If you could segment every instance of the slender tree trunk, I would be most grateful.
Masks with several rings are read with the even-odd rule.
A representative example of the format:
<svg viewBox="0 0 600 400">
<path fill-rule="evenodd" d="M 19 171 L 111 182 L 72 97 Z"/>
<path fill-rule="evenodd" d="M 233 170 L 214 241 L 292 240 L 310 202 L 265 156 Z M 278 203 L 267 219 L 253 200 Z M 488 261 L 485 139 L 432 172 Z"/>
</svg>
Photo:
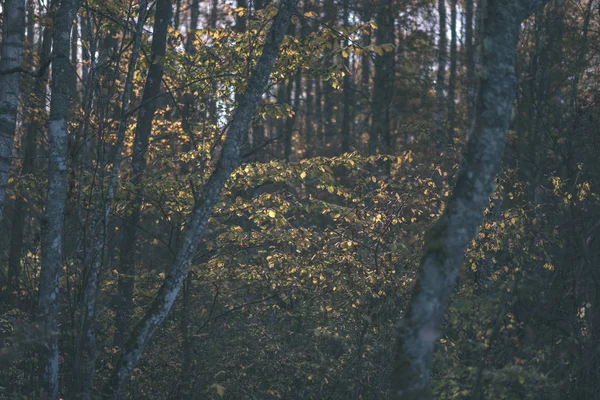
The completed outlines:
<svg viewBox="0 0 600 400">
<path fill-rule="evenodd" d="M 349 56 L 344 59 L 345 74 L 343 78 L 343 109 L 341 135 L 342 136 L 341 149 L 342 153 L 348 152 L 350 151 L 351 137 L 351 122 L 352 118 L 351 111 L 352 101 L 353 103 L 352 94 L 352 81 L 351 83 Z M 348 27 L 349 21 L 349 0 L 344 0 L 343 7 L 343 20 L 344 26 Z M 344 47 L 349 46 L 349 41 L 347 37 L 344 41 Z"/>
<path fill-rule="evenodd" d="M 323 100 L 322 83 L 318 77 L 314 80 L 315 90 L 315 107 L 316 137 L 315 136 L 314 151 L 315 155 L 321 155 L 324 142 L 323 134 L 324 130 L 323 113 L 323 108 L 322 104 Z"/>
<path fill-rule="evenodd" d="M 241 16 L 238 14 L 236 14 L 236 23 L 235 27 L 238 32 L 245 32 L 246 30 L 246 19 L 245 15 L 247 15 L 247 13 L 243 13 L 245 14 Z M 237 7 L 240 8 L 245 8 L 247 7 L 246 0 L 237 0 Z"/>
<path fill-rule="evenodd" d="M 189 54 L 193 52 L 193 41 L 196 37 L 195 30 L 198 29 L 199 15 L 199 8 L 200 4 L 199 0 L 192 0 L 190 6 L 190 23 L 188 31 L 188 35 L 186 45 L 186 50 Z M 177 29 L 177 25 L 174 25 L 175 29 Z"/>
<path fill-rule="evenodd" d="M 180 18 L 181 12 L 181 1 L 183 0 L 176 0 L 175 5 L 175 11 L 173 14 L 173 26 L 175 30 L 179 30 L 179 27 L 181 22 Z M 192 0 L 191 8 L 192 6 L 193 8 L 193 2 L 196 0 Z M 189 35 L 188 37 L 188 42 L 189 40 Z M 187 41 L 186 44 L 187 46 Z"/>
<path fill-rule="evenodd" d="M 443 144 L 446 140 L 444 126 L 445 122 L 445 116 L 446 104 L 444 92 L 445 90 L 445 82 L 447 55 L 447 39 L 446 34 L 447 30 L 446 25 L 446 7 L 445 0 L 438 0 L 439 29 L 438 52 L 438 69 L 436 83 L 436 89 L 437 107 L 434 118 L 435 120 L 435 143 L 436 150 L 441 151 Z"/>
<path fill-rule="evenodd" d="M 23 146 L 23 162 L 21 170 L 21 176 L 26 177 L 33 173 L 35 164 L 36 144 L 38 133 L 42 127 L 40 123 L 44 109 L 44 100 L 46 96 L 46 89 L 48 78 L 48 69 L 41 76 L 34 78 L 33 85 L 29 86 L 25 109 L 26 113 L 26 131 Z M 28 208 L 24 196 L 17 196 L 14 212 L 13 222 L 11 226 L 11 234 L 8 265 L 8 294 L 17 293 L 20 286 L 21 262 L 24 229 L 26 222 Z M 44 66 L 50 57 L 51 43 L 51 32 L 50 28 L 45 28 L 42 37 L 42 43 L 39 56 L 39 66 Z M 34 40 L 34 25 L 33 4 L 28 4 L 27 43 L 28 50 L 33 54 Z M 31 54 L 26 61 L 27 65 L 32 65 L 32 59 Z"/>
<path fill-rule="evenodd" d="M 336 125 L 334 122 L 334 103 L 335 103 L 333 86 L 330 81 L 324 81 L 320 84 L 322 85 L 323 109 L 322 107 L 323 129 L 324 133 L 323 138 L 323 145 L 327 154 L 331 154 L 329 152 L 332 145 L 331 138 L 337 138 Z M 336 23 L 337 15 L 337 10 L 335 7 L 334 0 L 324 0 L 323 7 L 325 16 L 324 17 L 325 24 L 332 25 Z M 331 56 L 325 58 L 325 68 L 330 70 L 333 66 Z"/>
<path fill-rule="evenodd" d="M 77 73 L 78 65 L 78 27 L 77 18 L 75 18 L 73 24 L 71 32 L 71 63 L 74 69 L 75 73 L 71 74 L 71 86 L 70 90 L 71 96 L 74 98 L 80 94 L 77 91 L 77 82 L 79 78 Z"/>
<path fill-rule="evenodd" d="M 509 126 L 516 83 L 515 65 L 517 40 L 521 22 L 545 1 L 542 0 L 488 0 L 484 18 L 483 46 L 481 54 L 482 70 L 487 72 L 481 75 L 475 117 L 467 147 L 454 189 L 444 213 L 432 228 L 427 231 L 419 275 L 406 315 L 398 324 L 392 378 L 393 398 L 400 400 L 431 400 L 430 382 L 433 348 L 439 334 L 440 324 L 462 263 L 465 249 L 474 237 L 483 218 L 483 212 L 493 191 L 495 178 L 500 168 L 506 136 Z"/>
<path fill-rule="evenodd" d="M 361 75 L 360 80 L 362 96 L 361 97 L 361 101 L 362 109 L 366 111 L 362 113 L 364 115 L 361 127 L 361 134 L 364 132 L 369 131 L 371 127 L 370 122 L 372 113 L 365 110 L 372 110 L 372 97 L 370 80 L 371 72 L 371 61 L 369 55 L 363 55 L 361 59 Z M 366 48 L 371 45 L 371 33 L 363 33 L 361 45 Z M 362 15 L 363 22 L 369 22 L 371 19 L 371 11 L 368 5 L 366 5 Z M 376 146 L 374 134 L 373 132 L 369 132 L 369 150 L 372 154 Z"/>
<path fill-rule="evenodd" d="M 75 366 L 75 387 L 77 398 L 88 400 L 92 399 L 92 391 L 95 372 L 96 354 L 96 340 L 94 326 L 94 322 L 96 314 L 96 304 L 99 285 L 101 268 L 104 256 L 104 251 L 112 202 L 115 195 L 121 163 L 124 141 L 129 119 L 129 110 L 133 89 L 133 79 L 139 55 L 148 4 L 148 0 L 140 2 L 139 12 L 135 35 L 121 102 L 120 118 L 109 181 L 104 199 L 100 198 L 98 206 L 101 212 L 92 229 L 92 235 L 93 241 L 92 254 L 86 275 L 82 312 L 81 331 L 78 339 Z"/>
<path fill-rule="evenodd" d="M 467 111 L 468 111 L 467 120 L 470 121 L 472 117 L 473 110 L 475 99 L 474 91 L 475 77 L 475 52 L 473 38 L 473 0 L 465 0 L 465 32 L 466 62 L 466 83 L 465 87 L 466 89 Z"/>
<path fill-rule="evenodd" d="M 39 359 L 42 376 L 41 386 L 46 399 L 58 400 L 59 359 L 58 355 L 59 279 L 62 268 L 62 253 L 64 226 L 64 216 L 67 186 L 67 163 L 68 151 L 67 120 L 69 108 L 69 85 L 72 69 L 69 62 L 70 34 L 77 7 L 77 0 L 62 0 L 58 9 L 53 16 L 53 57 L 50 112 L 48 131 L 49 158 L 48 163 L 48 193 L 43 218 L 42 249 L 42 261 L 40 275 L 38 319 L 41 331 L 45 337 L 45 344 L 41 346 Z"/>
<path fill-rule="evenodd" d="M 456 33 L 457 25 L 457 0 L 451 0 L 451 32 L 450 55 L 450 70 L 448 94 L 448 140 L 449 144 L 453 143 L 455 124 L 455 95 L 457 72 L 457 31 Z"/>
<path fill-rule="evenodd" d="M 265 127 L 265 120 L 260 116 L 256 116 L 253 121 L 252 126 L 252 135 L 255 143 L 259 145 L 263 144 L 268 142 L 270 137 Z M 254 0 L 254 10 L 255 12 L 263 9 L 264 5 L 263 0 Z M 269 161 L 268 152 L 269 151 L 265 151 L 259 156 L 259 160 L 265 162 Z"/>
<path fill-rule="evenodd" d="M 309 158 L 313 156 L 314 128 L 314 123 L 313 118 L 314 113 L 313 106 L 313 80 L 311 74 L 306 74 L 304 85 L 306 94 L 305 103 L 304 138 L 305 136 L 305 152 L 304 157 Z M 312 29 L 309 21 L 307 20 L 302 21 L 301 32 L 302 38 L 307 38 Z M 304 0 L 303 9 L 304 13 L 311 11 L 311 2 L 308 0 Z"/>
<path fill-rule="evenodd" d="M 121 351 L 125 348 L 129 335 L 133 308 L 133 300 L 135 280 L 135 252 L 143 198 L 142 181 L 146 167 L 146 156 L 154 118 L 158 105 L 156 98 L 160 93 L 164 68 L 162 63 L 153 61 L 163 58 L 166 53 L 168 26 L 170 19 L 170 0 L 159 0 L 156 7 L 156 17 L 154 22 L 151 55 L 151 64 L 147 76 L 141 102 L 142 106 L 139 110 L 134 140 L 130 181 L 134 190 L 134 197 L 131 207 L 131 213 L 122 229 L 122 235 L 123 239 L 120 251 L 120 258 L 118 266 L 118 295 L 116 311 L 116 331 L 114 341 L 115 346 Z"/>
<path fill-rule="evenodd" d="M 283 0 L 278 13 L 266 38 L 262 53 L 258 60 L 248 81 L 246 92 L 241 95 L 239 103 L 229 127 L 228 133 L 224 143 L 222 153 L 214 172 L 206 185 L 201 203 L 197 203 L 188 222 L 175 260 L 150 308 L 136 327 L 125 348 L 121 359 L 116 366 L 105 393 L 107 398 L 122 399 L 131 374 L 145 347 L 155 331 L 168 315 L 190 266 L 193 257 L 206 228 L 213 206 L 220 196 L 220 192 L 232 172 L 240 163 L 240 153 L 247 130 L 260 99 L 266 87 L 282 41 L 289 27 L 292 14 L 296 11 L 296 0 Z"/>
<path fill-rule="evenodd" d="M 2 27 L 2 40 L 0 54 L 0 222 L 2 221 L 5 199 L 6 188 L 12 159 L 13 142 L 15 134 L 20 90 L 19 86 L 21 61 L 24 37 L 25 17 L 25 7 L 24 0 L 6 0 L 3 4 L 4 23 Z"/>
<path fill-rule="evenodd" d="M 395 51 L 386 51 L 382 54 L 376 55 L 375 62 L 375 74 L 373 88 L 372 115 L 370 138 L 369 143 L 370 153 L 374 154 L 379 150 L 385 153 L 390 151 L 392 147 L 392 141 L 390 128 L 391 120 L 390 116 L 394 92 L 395 59 L 394 55 Z M 376 21 L 378 28 L 376 32 L 376 41 L 378 46 L 386 44 L 391 45 L 395 44 L 395 22 L 393 9 L 391 0 L 382 0 L 377 11 Z"/>
<path fill-rule="evenodd" d="M 182 348 L 183 357 L 181 382 L 182 381 L 181 387 L 179 390 L 179 398 L 189 398 L 191 393 L 192 359 L 193 352 L 190 334 L 189 320 L 191 304 L 192 278 L 191 272 L 189 271 L 183 284 L 183 301 L 181 313 L 181 330 L 183 339 Z"/>
</svg>

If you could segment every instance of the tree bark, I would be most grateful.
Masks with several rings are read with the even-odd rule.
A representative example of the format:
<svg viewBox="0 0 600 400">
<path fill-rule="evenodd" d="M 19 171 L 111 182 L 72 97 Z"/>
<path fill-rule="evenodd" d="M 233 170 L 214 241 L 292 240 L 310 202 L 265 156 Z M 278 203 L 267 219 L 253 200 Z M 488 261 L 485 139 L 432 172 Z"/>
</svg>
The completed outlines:
<svg viewBox="0 0 600 400">
<path fill-rule="evenodd" d="M 207 225 L 209 217 L 224 185 L 232 172 L 241 162 L 240 151 L 250 122 L 265 89 L 282 41 L 289 27 L 291 16 L 296 9 L 297 0 L 283 0 L 278 13 L 266 38 L 262 53 L 248 81 L 246 92 L 241 95 L 239 103 L 229 127 L 220 158 L 211 177 L 205 186 L 202 200 L 195 205 L 185 230 L 176 258 L 149 310 L 135 328 L 114 371 L 105 391 L 106 398 L 121 399 L 125 396 L 125 389 L 133 369 L 154 332 L 163 322 L 167 316 L 179 291 Z"/>
<path fill-rule="evenodd" d="M 26 115 L 26 129 L 23 147 L 23 163 L 21 169 L 21 176 L 26 177 L 34 172 L 37 134 L 41 129 L 40 123 L 41 115 L 44 111 L 44 100 L 46 96 L 46 89 L 48 78 L 48 69 L 42 75 L 34 79 L 33 85 L 28 85 L 28 94 L 25 107 Z M 8 265 L 8 284 L 7 291 L 9 295 L 18 291 L 20 285 L 21 263 L 24 230 L 26 222 L 28 208 L 24 196 L 17 196 L 15 204 L 13 222 L 11 226 L 11 234 Z M 46 26 L 42 36 L 42 42 L 39 53 L 39 65 L 44 65 L 49 60 L 51 48 L 51 30 Z M 29 4 L 26 41 L 30 52 L 33 54 L 34 40 L 34 25 L 33 4 Z M 32 57 L 25 61 L 31 65 Z"/>
<path fill-rule="evenodd" d="M 455 124 L 455 95 L 457 72 L 457 0 L 451 0 L 451 32 L 450 55 L 450 71 L 448 93 L 448 122 L 447 126 L 448 140 L 449 144 L 453 143 Z"/>
<path fill-rule="evenodd" d="M 0 221 L 2 221 L 5 199 L 5 195 L 12 158 L 12 150 L 16 127 L 17 113 L 20 91 L 19 87 L 21 62 L 24 37 L 25 17 L 25 7 L 24 0 L 6 0 L 3 5 L 4 22 L 2 32 L 2 46 L 0 52 Z"/>
<path fill-rule="evenodd" d="M 369 143 L 370 153 L 374 154 L 378 151 L 385 153 L 389 152 L 392 147 L 392 141 L 390 128 L 391 120 L 391 110 L 394 92 L 395 58 L 395 52 L 392 50 L 376 56 L 374 64 L 375 72 L 373 87 L 372 114 L 370 138 Z M 395 45 L 395 21 L 391 0 L 382 0 L 377 10 L 376 23 L 378 27 L 376 34 L 376 44 L 379 46 L 386 44 Z"/>
<path fill-rule="evenodd" d="M 445 112 L 446 106 L 444 93 L 445 89 L 445 82 L 447 55 L 446 18 L 446 7 L 445 0 L 438 0 L 439 28 L 438 55 L 438 69 L 436 83 L 436 89 L 437 109 L 435 113 L 435 137 L 436 149 L 440 150 L 445 140 L 445 131 L 444 127 L 445 121 Z"/>
<path fill-rule="evenodd" d="M 62 0 L 58 9 L 53 16 L 53 58 L 51 91 L 50 116 L 48 124 L 48 142 L 49 150 L 48 173 L 48 189 L 43 221 L 42 245 L 41 250 L 42 261 L 40 275 L 38 321 L 46 343 L 41 347 L 39 360 L 42 373 L 41 387 L 45 398 L 53 400 L 58 399 L 58 388 L 59 364 L 58 353 L 59 279 L 62 267 L 62 251 L 64 227 L 64 216 L 67 186 L 67 161 L 68 151 L 67 120 L 69 108 L 69 85 L 72 69 L 69 62 L 70 42 L 70 34 L 77 7 L 77 0 Z"/>
<path fill-rule="evenodd" d="M 153 35 L 150 59 L 151 63 L 147 76 L 141 101 L 142 107 L 139 109 L 133 147 L 130 181 L 134 190 L 134 198 L 131 207 L 131 213 L 122 229 L 122 235 L 123 239 L 120 251 L 120 258 L 118 266 L 118 296 L 116 310 L 116 331 L 114 341 L 115 346 L 121 351 L 127 342 L 130 330 L 133 307 L 133 300 L 135 281 L 135 252 L 143 198 L 142 181 L 146 168 L 146 156 L 154 118 L 158 105 L 157 97 L 160 93 L 164 68 L 163 64 L 155 61 L 162 58 L 166 53 L 167 36 L 170 17 L 170 2 L 166 0 L 158 0 L 153 31 Z"/>
<path fill-rule="evenodd" d="M 352 97 L 352 85 L 350 73 L 350 69 L 349 56 L 344 59 L 345 74 L 343 78 L 343 112 L 342 119 L 341 138 L 342 136 L 341 149 L 342 153 L 348 152 L 350 151 L 351 137 L 351 121 L 352 119 L 351 108 L 353 100 Z M 343 22 L 345 27 L 348 27 L 349 21 L 349 0 L 344 0 L 343 5 Z M 350 44 L 347 36 L 344 41 L 344 48 Z"/>
<path fill-rule="evenodd" d="M 434 344 L 439 334 L 440 324 L 462 263 L 465 249 L 473 238 L 483 218 L 483 212 L 494 189 L 494 179 L 499 171 L 511 114 L 516 83 L 515 65 L 516 49 L 520 23 L 538 7 L 544 4 L 545 0 L 488 0 L 484 12 L 484 18 L 480 81 L 474 121 L 461 167 L 451 196 L 444 213 L 432 228 L 427 231 L 420 270 L 411 301 L 404 317 L 397 325 L 397 336 L 394 354 L 392 380 L 393 398 L 400 400 L 426 400 L 432 397 L 429 385 Z"/>
<path fill-rule="evenodd" d="M 336 125 L 334 122 L 334 103 L 335 103 L 333 86 L 330 81 L 322 81 L 321 83 L 323 103 L 322 109 L 323 127 L 322 144 L 326 150 L 328 156 L 331 144 L 331 138 L 337 138 Z M 336 23 L 337 15 L 337 11 L 335 7 L 334 0 L 324 0 L 323 7 L 325 15 L 324 18 L 324 23 L 332 27 Z M 324 61 L 324 65 L 325 69 L 331 69 L 333 65 L 331 56 L 327 56 Z"/>
<path fill-rule="evenodd" d="M 473 92 L 475 77 L 475 52 L 473 38 L 473 0 L 465 0 L 465 33 L 466 63 L 466 95 L 468 111 L 467 118 L 470 121 L 472 117 L 475 97 Z"/>
</svg>

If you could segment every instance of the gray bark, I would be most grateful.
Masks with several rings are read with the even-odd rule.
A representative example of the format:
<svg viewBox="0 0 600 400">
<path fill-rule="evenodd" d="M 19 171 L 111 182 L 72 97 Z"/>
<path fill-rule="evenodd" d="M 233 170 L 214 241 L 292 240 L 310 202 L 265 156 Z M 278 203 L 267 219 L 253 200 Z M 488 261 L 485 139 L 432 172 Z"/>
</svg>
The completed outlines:
<svg viewBox="0 0 600 400">
<path fill-rule="evenodd" d="M 213 206 L 220 196 L 221 190 L 233 171 L 240 163 L 240 151 L 247 133 L 248 126 L 265 89 L 282 41 L 289 27 L 291 16 L 296 10 L 297 0 L 283 0 L 278 13 L 266 38 L 262 53 L 248 81 L 246 91 L 240 96 L 240 100 L 230 125 L 220 158 L 212 175 L 205 187 L 201 202 L 197 203 L 188 222 L 175 260 L 151 306 L 134 330 L 108 384 L 105 394 L 107 398 L 122 399 L 133 369 L 154 332 L 165 320 L 176 298 L 207 225 Z"/>
<path fill-rule="evenodd" d="M 3 5 L 4 22 L 2 32 L 2 46 L 0 52 L 0 221 L 2 221 L 5 199 L 6 188 L 11 164 L 13 143 L 16 128 L 17 112 L 20 91 L 19 86 L 21 61 L 24 37 L 25 19 L 25 7 L 24 0 L 6 0 Z"/>
<path fill-rule="evenodd" d="M 147 76 L 141 102 L 142 105 L 138 112 L 137 122 L 134 140 L 130 180 L 135 192 L 130 215 L 122 229 L 123 240 L 120 252 L 118 286 L 118 295 L 116 311 L 116 331 L 114 340 L 115 346 L 121 350 L 125 347 L 129 335 L 133 305 L 133 297 L 135 281 L 135 251 L 143 197 L 142 180 L 146 167 L 146 155 L 154 117 L 158 104 L 157 98 L 160 93 L 164 66 L 161 62 L 154 62 L 165 56 L 171 5 L 169 0 L 159 0 L 156 7 L 156 17 L 154 23 L 151 53 L 150 57 L 151 63 Z"/>
<path fill-rule="evenodd" d="M 484 21 L 478 96 L 472 128 L 456 183 L 444 213 L 433 227 L 427 231 L 420 270 L 411 301 L 404 317 L 398 324 L 392 376 L 392 398 L 400 400 L 426 400 L 432 397 L 429 385 L 434 345 L 439 334 L 440 324 L 462 263 L 465 249 L 473 238 L 483 218 L 483 212 L 494 189 L 494 179 L 499 171 L 511 114 L 516 83 L 515 65 L 517 40 L 521 21 L 543 4 L 545 0 L 488 0 L 484 12 Z"/>
<path fill-rule="evenodd" d="M 130 103 L 133 91 L 133 78 L 139 56 L 145 20 L 148 7 L 148 1 L 141 1 L 132 51 L 129 62 L 128 69 L 121 101 L 120 119 L 117 134 L 117 140 L 115 145 L 111 172 L 108 185 L 104 199 L 100 199 L 98 208 L 102 211 L 93 227 L 92 235 L 94 242 L 86 276 L 84 291 L 84 298 L 81 317 L 81 329 L 78 339 L 75 366 L 75 387 L 77 399 L 91 399 L 95 372 L 96 354 L 96 341 L 94 328 L 97 294 L 100 281 L 100 274 L 103 258 L 105 241 L 107 233 L 110 213 L 116 190 L 121 163 L 125 133 L 128 127 Z"/>
<path fill-rule="evenodd" d="M 46 343 L 41 347 L 39 360 L 42 373 L 41 385 L 45 399 L 58 400 L 58 380 L 59 370 L 58 349 L 59 279 L 62 267 L 62 251 L 64 227 L 64 216 L 67 186 L 67 159 L 68 153 L 67 120 L 69 108 L 69 95 L 71 67 L 69 62 L 70 42 L 70 33 L 77 6 L 76 0 L 62 0 L 58 9 L 53 16 L 53 57 L 50 112 L 48 131 L 49 158 L 48 163 L 48 189 L 44 215 L 41 253 L 42 259 L 40 278 L 38 319 Z"/>
</svg>

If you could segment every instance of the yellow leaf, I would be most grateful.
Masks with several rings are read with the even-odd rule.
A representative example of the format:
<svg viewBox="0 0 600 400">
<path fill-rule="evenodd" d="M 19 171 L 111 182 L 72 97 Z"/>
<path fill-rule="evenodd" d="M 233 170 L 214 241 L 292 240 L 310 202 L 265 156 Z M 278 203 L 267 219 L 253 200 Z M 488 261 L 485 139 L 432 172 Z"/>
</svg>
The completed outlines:
<svg viewBox="0 0 600 400">
<path fill-rule="evenodd" d="M 302 15 L 306 18 L 316 18 L 317 16 L 317 14 L 315 12 L 309 11 L 310 12 L 306 12 Z"/>
<path fill-rule="evenodd" d="M 216 386 L 216 390 L 219 397 L 224 397 L 225 389 L 222 385 L 217 384 Z"/>
<path fill-rule="evenodd" d="M 381 46 L 382 50 L 386 52 L 390 52 L 393 51 L 394 45 L 390 43 L 386 43 L 388 44 L 382 44 Z"/>
<path fill-rule="evenodd" d="M 275 210 L 269 210 L 268 213 L 269 217 L 274 218 L 276 217 L 276 213 Z"/>
<path fill-rule="evenodd" d="M 305 179 L 307 175 L 306 172 L 303 171 L 300 175 L 301 178 L 304 179 Z"/>
<path fill-rule="evenodd" d="M 544 264 L 543 268 L 549 271 L 553 271 L 555 268 L 554 266 L 548 263 Z"/>
<path fill-rule="evenodd" d="M 343 58 L 348 58 L 349 54 L 347 50 L 343 49 L 341 53 Z"/>
<path fill-rule="evenodd" d="M 327 189 L 329 193 L 333 193 L 335 190 L 336 189 L 332 186 L 329 186 Z"/>
</svg>

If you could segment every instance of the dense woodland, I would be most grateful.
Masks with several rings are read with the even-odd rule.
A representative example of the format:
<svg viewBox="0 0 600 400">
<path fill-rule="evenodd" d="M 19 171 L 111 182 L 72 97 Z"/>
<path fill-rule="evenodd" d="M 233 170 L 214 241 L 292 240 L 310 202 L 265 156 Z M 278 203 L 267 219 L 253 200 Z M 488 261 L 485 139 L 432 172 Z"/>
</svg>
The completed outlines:
<svg viewBox="0 0 600 400">
<path fill-rule="evenodd" d="M 1 0 L 0 91 L 0 399 L 337 399 L 350 400 L 489 399 L 592 400 L 600 397 L 600 0 Z"/>
</svg>

